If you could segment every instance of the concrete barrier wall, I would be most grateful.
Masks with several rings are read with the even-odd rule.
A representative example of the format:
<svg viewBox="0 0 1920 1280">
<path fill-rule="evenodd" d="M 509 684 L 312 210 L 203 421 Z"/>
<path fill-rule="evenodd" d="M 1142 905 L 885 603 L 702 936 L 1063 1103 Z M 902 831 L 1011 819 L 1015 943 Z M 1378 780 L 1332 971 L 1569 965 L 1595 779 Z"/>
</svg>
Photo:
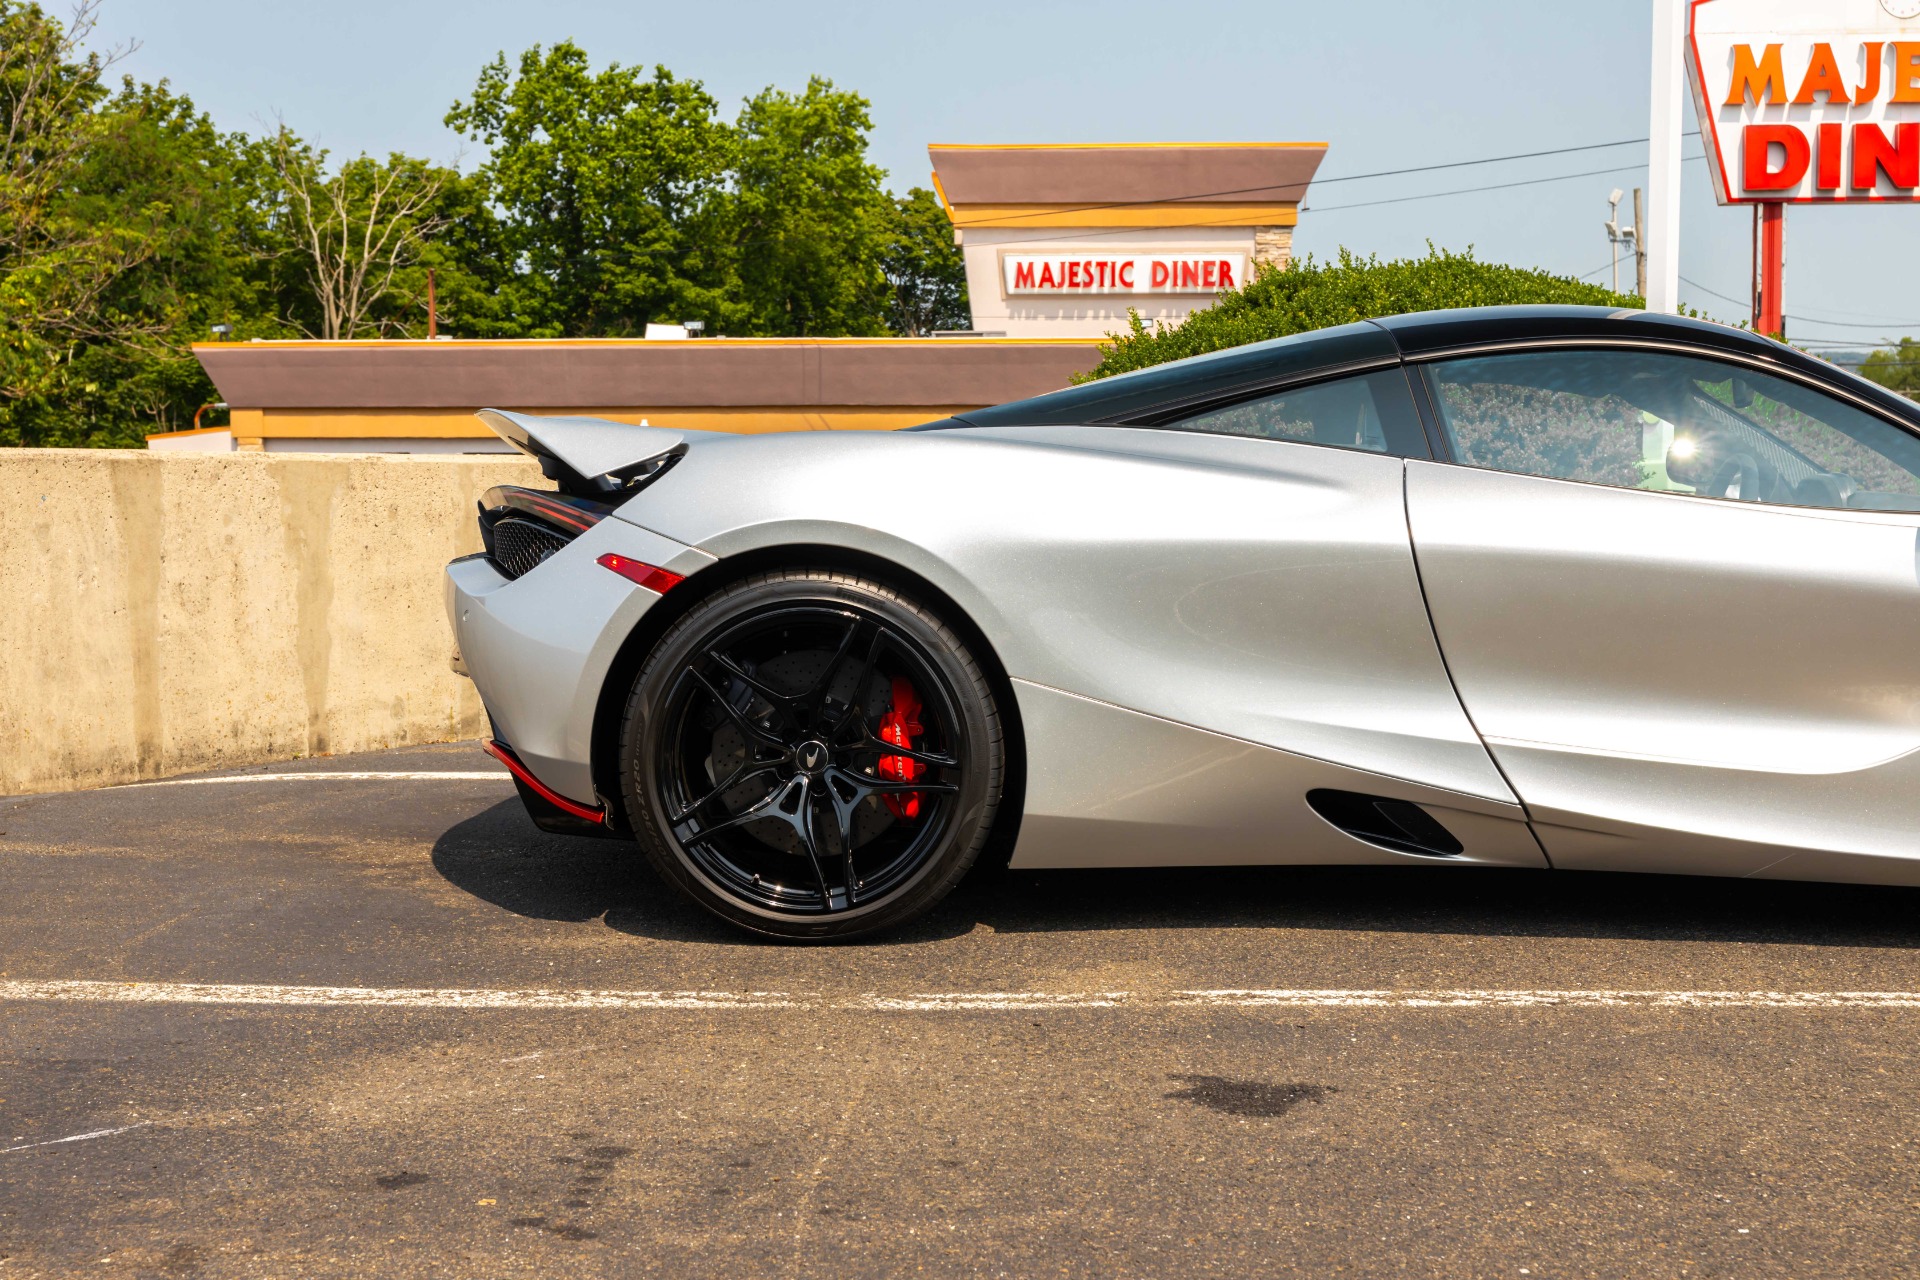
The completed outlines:
<svg viewBox="0 0 1920 1280">
<path fill-rule="evenodd" d="M 91 787 L 204 769 L 474 736 L 485 730 L 484 714 L 471 684 L 448 669 L 452 643 L 439 592 L 446 560 L 480 549 L 474 502 L 492 484 L 547 485 L 526 459 L 170 454 L 97 450 L 0 450 L 0 795 Z"/>
</svg>

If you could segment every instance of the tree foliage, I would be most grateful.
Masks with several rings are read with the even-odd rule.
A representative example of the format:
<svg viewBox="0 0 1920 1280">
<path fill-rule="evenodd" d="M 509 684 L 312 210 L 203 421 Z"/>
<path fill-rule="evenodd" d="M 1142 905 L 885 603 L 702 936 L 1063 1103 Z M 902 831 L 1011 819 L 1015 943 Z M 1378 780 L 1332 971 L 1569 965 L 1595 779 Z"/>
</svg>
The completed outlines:
<svg viewBox="0 0 1920 1280">
<path fill-rule="evenodd" d="M 1103 359 L 1085 378 L 1097 378 L 1243 344 L 1388 315 L 1435 309 L 1511 304 L 1581 304 L 1640 309 L 1642 299 L 1541 271 L 1477 261 L 1470 252 L 1454 253 L 1430 247 L 1426 257 L 1381 262 L 1377 257 L 1362 258 L 1343 249 L 1333 263 L 1319 263 L 1307 257 L 1283 271 L 1264 270 L 1241 289 L 1224 293 L 1213 307 L 1195 313 L 1175 327 L 1150 327 L 1135 313 L 1129 329 L 1103 348 Z"/>
<path fill-rule="evenodd" d="M 904 196 L 895 198 L 891 232 L 880 262 L 890 293 L 887 325 L 895 332 L 910 336 L 924 336 L 938 329 L 969 329 L 971 321 L 962 251 L 955 241 L 952 223 L 933 192 L 915 186 Z"/>
<path fill-rule="evenodd" d="M 550 49 L 528 48 L 511 71 L 504 53 L 483 69 L 472 96 L 451 108 L 446 124 L 490 149 L 479 173 L 487 199 L 499 212 L 501 243 L 513 268 L 500 283 L 499 326 L 524 336 L 618 336 L 639 334 L 649 320 L 726 319 L 730 264 L 711 248 L 720 215 L 715 206 L 733 153 L 733 134 L 717 117 L 717 104 L 698 82 L 678 79 L 670 71 L 613 65 L 595 74 L 583 49 L 566 41 Z"/>
<path fill-rule="evenodd" d="M 1896 345 L 1869 353 L 1859 370 L 1862 375 L 1890 389 L 1910 397 L 1920 399 L 1920 342 L 1910 337 L 1902 337 Z"/>
<path fill-rule="evenodd" d="M 777 336 L 878 334 L 885 331 L 887 285 L 880 266 L 895 207 L 881 186 L 885 174 L 867 160 L 868 102 L 856 94 L 837 90 L 830 81 L 815 76 L 801 95 L 770 88 L 746 103 L 738 119 L 732 189 L 721 201 L 730 211 L 747 332 Z"/>
</svg>

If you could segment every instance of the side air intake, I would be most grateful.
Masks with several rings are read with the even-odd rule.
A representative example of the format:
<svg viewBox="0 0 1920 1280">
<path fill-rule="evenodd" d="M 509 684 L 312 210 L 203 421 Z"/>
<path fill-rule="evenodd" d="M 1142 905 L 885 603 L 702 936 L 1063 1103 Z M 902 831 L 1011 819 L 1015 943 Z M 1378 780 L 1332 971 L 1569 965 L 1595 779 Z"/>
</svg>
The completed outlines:
<svg viewBox="0 0 1920 1280">
<path fill-rule="evenodd" d="M 1464 847 L 1442 824 L 1413 802 L 1339 790 L 1317 789 L 1307 792 L 1307 802 L 1322 819 L 1356 839 L 1397 852 L 1430 857 L 1455 857 L 1463 853 Z"/>
</svg>

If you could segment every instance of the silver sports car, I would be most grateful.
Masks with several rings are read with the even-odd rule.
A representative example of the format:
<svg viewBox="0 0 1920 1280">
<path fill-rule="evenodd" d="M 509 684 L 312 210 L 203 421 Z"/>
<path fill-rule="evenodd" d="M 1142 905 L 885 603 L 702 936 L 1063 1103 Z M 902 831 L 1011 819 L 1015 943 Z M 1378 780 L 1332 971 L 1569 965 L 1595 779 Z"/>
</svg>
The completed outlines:
<svg viewBox="0 0 1920 1280">
<path fill-rule="evenodd" d="M 493 744 L 542 828 L 635 839 L 661 874 L 717 915 L 766 935 L 825 940 L 891 927 L 931 908 L 983 855 L 1031 868 L 1307 863 L 1453 863 L 1920 884 L 1920 406 L 1792 349 L 1733 329 L 1645 313 L 1574 309 L 1481 309 L 1400 316 L 1219 352 L 891 433 L 716 434 L 484 411 L 496 432 L 539 460 L 558 491 L 495 488 L 481 504 L 485 552 L 450 564 L 446 594 L 460 652 L 493 720 Z"/>
</svg>

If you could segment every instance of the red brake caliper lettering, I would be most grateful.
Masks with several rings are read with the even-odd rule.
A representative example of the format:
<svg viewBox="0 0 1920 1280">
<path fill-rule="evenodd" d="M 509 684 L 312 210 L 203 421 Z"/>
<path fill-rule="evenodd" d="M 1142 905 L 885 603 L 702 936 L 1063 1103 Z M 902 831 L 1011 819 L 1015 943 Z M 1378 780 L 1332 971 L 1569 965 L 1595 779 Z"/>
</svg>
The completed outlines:
<svg viewBox="0 0 1920 1280">
<path fill-rule="evenodd" d="M 910 682 L 903 677 L 895 676 L 891 683 L 891 707 L 881 721 L 877 737 L 891 745 L 910 748 L 914 746 L 913 739 L 925 732 L 919 718 L 922 704 Z M 907 756 L 881 756 L 877 766 L 878 777 L 890 781 L 911 781 L 926 773 L 927 766 Z M 882 800 L 897 819 L 904 821 L 916 820 L 920 812 L 922 797 L 920 792 L 897 792 L 884 794 Z"/>
</svg>

